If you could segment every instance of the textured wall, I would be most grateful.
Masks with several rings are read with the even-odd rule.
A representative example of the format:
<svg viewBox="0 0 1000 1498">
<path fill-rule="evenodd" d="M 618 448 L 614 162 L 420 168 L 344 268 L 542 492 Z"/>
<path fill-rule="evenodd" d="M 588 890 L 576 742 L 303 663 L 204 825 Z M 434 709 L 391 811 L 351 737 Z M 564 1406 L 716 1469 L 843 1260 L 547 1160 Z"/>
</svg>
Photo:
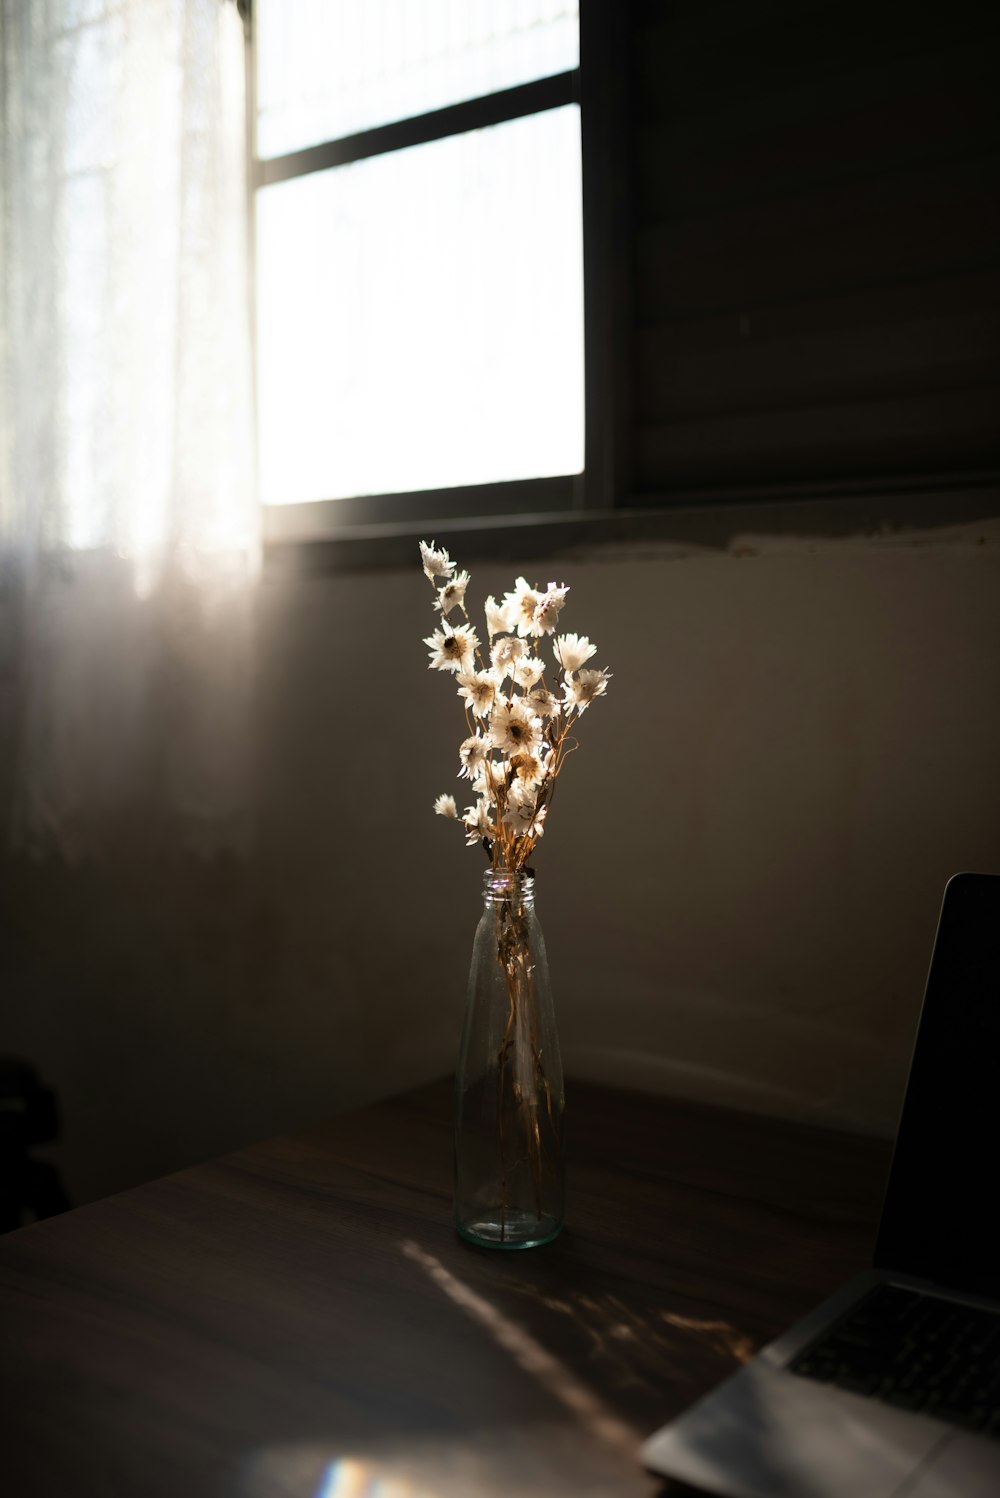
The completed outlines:
<svg viewBox="0 0 1000 1498">
<path fill-rule="evenodd" d="M 524 568 L 530 578 L 571 583 L 565 626 L 591 635 L 615 676 L 608 697 L 583 716 L 580 755 L 569 761 L 535 866 L 568 1071 L 888 1133 L 897 1114 L 943 883 L 957 869 L 1000 869 L 1000 693 L 1000 523 L 951 532 L 824 542 L 746 537 L 727 552 L 642 547 Z M 438 792 L 453 789 L 453 756 L 464 727 L 450 681 L 424 669 L 431 594 L 415 560 L 412 572 L 266 577 L 260 591 L 260 843 L 251 865 L 152 865 L 142 859 L 116 871 L 0 864 L 0 1050 L 30 1056 L 62 1095 L 67 1129 L 57 1155 L 79 1200 L 445 1072 L 453 1065 L 484 857 L 430 810 Z M 470 601 L 511 586 L 509 568 L 474 566 Z"/>
</svg>

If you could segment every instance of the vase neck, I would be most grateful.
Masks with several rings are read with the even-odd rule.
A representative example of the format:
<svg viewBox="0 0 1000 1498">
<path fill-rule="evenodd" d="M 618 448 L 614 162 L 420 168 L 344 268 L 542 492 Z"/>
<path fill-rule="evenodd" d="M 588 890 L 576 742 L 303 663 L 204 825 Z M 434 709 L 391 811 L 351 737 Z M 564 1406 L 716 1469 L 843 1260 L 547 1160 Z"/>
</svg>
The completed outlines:
<svg viewBox="0 0 1000 1498">
<path fill-rule="evenodd" d="M 513 872 L 507 869 L 490 869 L 484 874 L 483 894 L 487 906 L 502 903 L 515 902 L 521 906 L 531 908 L 534 903 L 534 876 L 523 870 Z"/>
</svg>

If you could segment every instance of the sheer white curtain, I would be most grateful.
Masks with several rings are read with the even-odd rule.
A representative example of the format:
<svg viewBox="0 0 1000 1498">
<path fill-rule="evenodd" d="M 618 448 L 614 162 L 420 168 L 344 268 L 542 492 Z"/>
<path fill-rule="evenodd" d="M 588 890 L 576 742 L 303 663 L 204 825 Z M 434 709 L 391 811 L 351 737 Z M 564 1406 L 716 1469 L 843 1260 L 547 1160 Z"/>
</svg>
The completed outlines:
<svg viewBox="0 0 1000 1498">
<path fill-rule="evenodd" d="M 250 358 L 243 30 L 234 0 L 0 0 L 0 286 L 0 733 L 5 738 L 10 832 L 18 846 L 75 857 L 99 851 L 125 826 L 142 839 L 213 850 L 245 845 L 249 826 L 253 591 L 259 549 Z"/>
</svg>

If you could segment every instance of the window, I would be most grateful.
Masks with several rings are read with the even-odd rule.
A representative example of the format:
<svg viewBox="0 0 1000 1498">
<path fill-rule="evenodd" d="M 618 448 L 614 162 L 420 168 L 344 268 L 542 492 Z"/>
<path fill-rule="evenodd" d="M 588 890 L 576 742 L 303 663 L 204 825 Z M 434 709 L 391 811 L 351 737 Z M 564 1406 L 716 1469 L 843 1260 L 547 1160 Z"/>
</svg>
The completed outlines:
<svg viewBox="0 0 1000 1498">
<path fill-rule="evenodd" d="M 257 0 L 254 8 L 258 419 L 262 498 L 268 506 L 332 500 L 339 515 L 353 520 L 569 507 L 584 460 L 584 313 L 578 5 L 570 0 Z"/>
</svg>

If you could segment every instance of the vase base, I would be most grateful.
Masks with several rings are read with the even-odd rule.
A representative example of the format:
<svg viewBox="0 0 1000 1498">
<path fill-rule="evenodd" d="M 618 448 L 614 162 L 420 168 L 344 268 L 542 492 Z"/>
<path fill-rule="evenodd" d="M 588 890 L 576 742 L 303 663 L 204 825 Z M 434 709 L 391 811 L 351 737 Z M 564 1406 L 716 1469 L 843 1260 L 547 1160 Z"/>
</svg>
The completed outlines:
<svg viewBox="0 0 1000 1498">
<path fill-rule="evenodd" d="M 498 1217 L 483 1214 L 455 1224 L 461 1238 L 478 1246 L 508 1250 L 527 1249 L 546 1245 L 557 1237 L 563 1226 L 562 1220 L 549 1217 L 539 1217 L 525 1212 L 511 1211 L 502 1222 Z"/>
</svg>

